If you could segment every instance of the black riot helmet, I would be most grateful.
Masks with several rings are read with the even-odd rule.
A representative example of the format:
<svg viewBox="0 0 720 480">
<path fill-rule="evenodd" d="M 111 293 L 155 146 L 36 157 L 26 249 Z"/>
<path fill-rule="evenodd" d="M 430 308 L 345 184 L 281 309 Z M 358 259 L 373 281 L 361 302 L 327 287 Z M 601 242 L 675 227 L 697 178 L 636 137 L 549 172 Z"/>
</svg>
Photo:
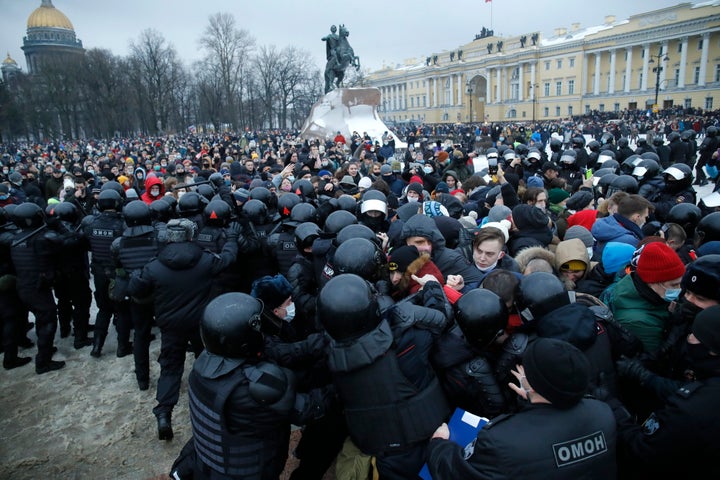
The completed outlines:
<svg viewBox="0 0 720 480">
<path fill-rule="evenodd" d="M 191 191 L 182 195 L 178 201 L 176 209 L 179 216 L 185 218 L 201 213 L 205 205 L 204 198 L 200 196 L 197 192 Z"/>
<path fill-rule="evenodd" d="M 637 180 L 633 177 L 629 175 L 620 175 L 611 182 L 606 195 L 610 196 L 617 192 L 621 191 L 630 194 L 636 194 L 639 190 L 639 186 Z"/>
<path fill-rule="evenodd" d="M 176 211 L 177 203 L 178 203 L 176 198 L 172 195 L 165 195 L 159 199 L 169 204 L 171 208 L 171 214 Z M 151 205 L 154 203 L 156 202 L 152 202 Z"/>
<path fill-rule="evenodd" d="M 500 297 L 492 291 L 485 289 L 474 289 L 461 297 L 455 305 L 456 313 L 455 318 L 467 341 L 471 344 L 482 349 L 488 346 L 500 335 L 504 332 L 508 321 L 508 309 Z"/>
<path fill-rule="evenodd" d="M 674 223 L 680 225 L 686 233 L 688 239 L 692 239 L 694 236 L 696 227 L 701 219 L 702 215 L 701 209 L 696 205 L 688 203 L 679 203 L 672 207 L 669 211 L 666 219 L 668 223 Z"/>
<path fill-rule="evenodd" d="M 211 185 L 213 185 L 215 190 L 219 189 L 220 187 L 224 185 L 225 181 L 223 175 L 220 173 L 215 173 L 211 174 L 208 179 L 209 180 Z"/>
<path fill-rule="evenodd" d="M 588 142 L 587 146 L 590 151 L 595 152 L 599 152 L 601 146 L 599 142 L 595 140 L 591 140 L 593 141 Z"/>
<path fill-rule="evenodd" d="M 551 151 L 555 152 L 559 152 L 562 148 L 562 141 L 557 138 L 552 138 L 550 142 L 550 145 Z"/>
<path fill-rule="evenodd" d="M 9 215 L 6 210 L 6 209 L 0 206 L 0 227 L 1 227 L 7 224 L 9 220 Z"/>
<path fill-rule="evenodd" d="M 149 206 L 151 217 L 153 221 L 166 222 L 170 220 L 172 216 L 173 207 L 170 202 L 162 201 L 153 201 Z"/>
<path fill-rule="evenodd" d="M 148 204 L 141 200 L 133 200 L 123 207 L 123 216 L 127 225 L 130 226 L 151 225 L 152 217 Z"/>
<path fill-rule="evenodd" d="M 667 135 L 667 139 L 670 143 L 681 140 L 681 137 L 679 133 L 674 131 Z"/>
<path fill-rule="evenodd" d="M 340 232 L 341 229 L 349 225 L 358 223 L 356 217 L 352 214 L 344 210 L 337 210 L 339 211 L 332 212 L 326 219 L 324 226 L 324 232 L 330 234 L 336 234 Z"/>
<path fill-rule="evenodd" d="M 270 190 L 262 186 L 258 186 L 253 188 L 250 190 L 249 199 L 254 199 L 262 201 L 267 206 L 269 206 L 271 200 L 270 199 L 273 194 Z"/>
<path fill-rule="evenodd" d="M 657 161 L 650 159 L 641 159 L 637 166 L 633 170 L 632 175 L 639 181 L 648 180 L 658 175 L 661 169 L 661 168 Z"/>
<path fill-rule="evenodd" d="M 605 162 L 611 161 L 615 161 L 616 155 L 614 151 L 609 149 L 600 149 L 597 161 L 598 167 L 605 168 Z"/>
<path fill-rule="evenodd" d="M 125 198 L 125 190 L 119 182 L 112 180 L 114 181 L 109 181 L 103 184 L 100 189 L 101 193 L 107 190 L 113 190 L 119 194 L 121 198 Z"/>
<path fill-rule="evenodd" d="M 617 142 L 618 147 L 621 148 L 627 148 L 629 145 L 629 141 L 627 137 L 621 137 Z"/>
<path fill-rule="evenodd" d="M 550 273 L 544 272 L 534 272 L 522 278 L 518 286 L 515 297 L 517 308 L 524 322 L 529 322 L 539 318 L 565 305 L 571 303 L 571 298 L 559 278 Z"/>
<path fill-rule="evenodd" d="M 121 195 L 116 191 L 112 189 L 107 189 L 109 190 L 101 191 L 97 200 L 97 206 L 98 210 L 102 212 L 107 210 L 111 210 L 120 211 L 123 203 Z"/>
<path fill-rule="evenodd" d="M 696 248 L 710 241 L 720 241 L 720 212 L 714 212 L 705 216 L 699 221 L 695 230 L 695 248 Z"/>
<path fill-rule="evenodd" d="M 213 187 L 209 184 L 202 184 L 196 186 L 196 192 L 208 202 L 215 196 L 215 191 Z"/>
<path fill-rule="evenodd" d="M 529 152 L 529 148 L 526 144 L 522 143 L 520 143 L 515 147 L 515 151 L 518 156 L 525 158 Z"/>
<path fill-rule="evenodd" d="M 656 147 L 664 145 L 664 139 L 660 135 L 653 137 L 653 145 Z"/>
<path fill-rule="evenodd" d="M 333 262 L 335 274 L 345 274 L 350 273 L 358 275 L 369 281 L 373 281 L 377 280 L 379 270 L 386 262 L 386 257 L 376 243 L 364 238 L 351 238 L 340 244 L 335 252 Z"/>
<path fill-rule="evenodd" d="M 242 208 L 243 212 L 251 222 L 256 225 L 265 225 L 268 221 L 268 212 L 267 207 L 262 201 L 255 199 L 251 199 L 244 204 Z"/>
<path fill-rule="evenodd" d="M 300 178 L 295 181 L 292 186 L 293 192 L 302 197 L 307 198 L 313 198 L 315 195 L 315 190 L 313 184 L 309 180 Z"/>
<path fill-rule="evenodd" d="M 659 165 L 660 159 L 656 152 L 649 151 L 641 154 L 640 157 L 645 160 L 647 159 L 656 161 Z"/>
<path fill-rule="evenodd" d="M 263 307 L 262 302 L 245 293 L 231 292 L 220 295 L 212 300 L 205 308 L 200 322 L 200 332 L 202 340 L 208 352 L 224 357 L 233 358 L 252 358 L 257 359 L 263 351 L 264 341 L 263 336 L 260 330 Z"/>
<path fill-rule="evenodd" d="M 361 224 L 352 224 L 344 227 L 338 233 L 335 239 L 335 244 L 339 246 L 344 242 L 354 238 L 363 238 L 371 241 L 376 244 L 379 240 L 373 230 L 366 226 Z"/>
<path fill-rule="evenodd" d="M 615 138 L 611 133 L 607 132 L 606 131 L 601 137 L 600 141 L 601 145 L 611 145 L 615 142 Z"/>
<path fill-rule="evenodd" d="M 337 198 L 337 203 L 338 209 L 347 211 L 354 215 L 356 214 L 357 208 L 357 202 L 353 196 L 346 194 L 344 194 Z"/>
<path fill-rule="evenodd" d="M 55 218 L 75 225 L 79 219 L 79 213 L 77 207 L 72 202 L 61 202 L 49 205 L 45 210 L 46 218 Z"/>
<path fill-rule="evenodd" d="M 687 180 L 692 180 L 692 169 L 687 165 L 683 163 L 675 163 L 663 171 L 663 173 L 666 177 L 667 180 L 672 180 L 681 182 Z"/>
<path fill-rule="evenodd" d="M 572 147 L 575 148 L 581 148 L 585 147 L 586 143 L 585 138 L 581 136 L 576 136 L 572 138 Z"/>
<path fill-rule="evenodd" d="M 314 222 L 316 219 L 316 208 L 312 205 L 308 203 L 300 203 L 291 209 L 290 220 L 298 223 L 309 222 Z"/>
<path fill-rule="evenodd" d="M 278 199 L 278 213 L 282 219 L 289 219 L 292 211 L 295 206 L 301 203 L 301 198 L 297 195 L 291 192 L 288 192 L 281 195 Z"/>
<path fill-rule="evenodd" d="M 718 131 L 717 127 L 713 126 L 710 126 L 706 128 L 706 136 L 710 137 L 711 138 L 716 137 L 718 133 Z"/>
<path fill-rule="evenodd" d="M 44 224 L 45 218 L 43 211 L 40 206 L 32 202 L 25 202 L 18 205 L 13 211 L 12 216 L 14 222 L 18 228 L 38 228 Z"/>
<path fill-rule="evenodd" d="M 611 183 L 619 176 L 614 173 L 609 173 L 599 177 L 598 181 L 597 186 L 602 196 L 608 197 L 609 196 L 608 192 L 610 188 Z"/>
<path fill-rule="evenodd" d="M 320 236 L 320 228 L 315 223 L 309 222 L 304 222 L 297 226 L 294 231 L 295 243 L 298 250 L 303 252 L 305 248 L 311 247 L 313 243 Z"/>
<path fill-rule="evenodd" d="M 203 211 L 203 215 L 206 226 L 223 227 L 229 223 L 232 213 L 231 207 L 223 200 L 217 199 L 209 202 Z"/>
<path fill-rule="evenodd" d="M 636 142 L 637 147 L 646 147 L 647 145 L 647 139 L 644 137 L 639 137 Z"/>
<path fill-rule="evenodd" d="M 577 152 L 572 149 L 567 149 L 562 152 L 560 158 L 560 165 L 565 166 L 569 166 L 574 165 L 577 159 Z"/>
<path fill-rule="evenodd" d="M 320 291 L 317 301 L 317 310 L 320 323 L 331 337 L 337 341 L 346 341 L 355 339 L 373 330 L 382 321 L 377 300 L 369 283 L 359 276 L 352 274 L 342 274 L 332 278 Z"/>
<path fill-rule="evenodd" d="M 631 155 L 625 159 L 622 163 L 620 167 L 623 174 L 628 175 L 632 175 L 634 170 L 639 164 L 642 160 L 639 155 Z"/>
</svg>

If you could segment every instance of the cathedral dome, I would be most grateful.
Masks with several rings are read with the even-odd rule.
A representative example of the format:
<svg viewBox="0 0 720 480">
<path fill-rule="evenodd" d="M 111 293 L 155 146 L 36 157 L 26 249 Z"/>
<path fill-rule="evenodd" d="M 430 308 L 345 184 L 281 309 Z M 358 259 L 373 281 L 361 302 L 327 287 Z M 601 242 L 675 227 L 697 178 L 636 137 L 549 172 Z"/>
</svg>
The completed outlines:
<svg viewBox="0 0 720 480">
<path fill-rule="evenodd" d="M 74 31 L 73 25 L 72 24 L 65 14 L 64 14 L 53 6 L 52 0 L 42 0 L 42 4 L 29 15 L 27 22 L 27 29 L 38 28 L 56 28 Z"/>
<path fill-rule="evenodd" d="M 11 57 L 9 52 L 8 51 L 6 59 L 2 62 L 3 66 L 8 65 L 17 66 L 17 62 Z"/>
</svg>

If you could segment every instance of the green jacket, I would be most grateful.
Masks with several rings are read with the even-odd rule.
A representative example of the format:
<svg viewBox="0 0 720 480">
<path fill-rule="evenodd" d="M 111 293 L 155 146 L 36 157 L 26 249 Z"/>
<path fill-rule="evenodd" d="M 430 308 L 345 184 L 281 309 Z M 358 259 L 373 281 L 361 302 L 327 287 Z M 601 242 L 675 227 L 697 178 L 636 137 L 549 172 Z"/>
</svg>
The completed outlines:
<svg viewBox="0 0 720 480">
<path fill-rule="evenodd" d="M 664 338 L 664 332 L 670 317 L 668 309 L 668 303 L 661 299 L 656 302 L 652 302 L 641 296 L 633 281 L 632 275 L 625 275 L 615 286 L 608 303 L 617 321 L 640 339 L 646 352 L 652 352 L 660 346 Z"/>
</svg>

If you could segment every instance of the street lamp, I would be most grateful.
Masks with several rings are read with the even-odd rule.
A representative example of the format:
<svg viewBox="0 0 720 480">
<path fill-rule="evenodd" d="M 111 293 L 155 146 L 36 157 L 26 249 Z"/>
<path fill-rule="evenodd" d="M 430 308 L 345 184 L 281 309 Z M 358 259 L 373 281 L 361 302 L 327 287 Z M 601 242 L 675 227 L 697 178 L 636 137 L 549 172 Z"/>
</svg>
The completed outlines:
<svg viewBox="0 0 720 480">
<path fill-rule="evenodd" d="M 657 66 L 652 69 L 656 74 L 655 89 L 655 93 L 654 106 L 659 112 L 658 98 L 659 94 L 660 82 L 660 75 L 663 68 L 660 63 L 661 59 L 665 62 L 669 61 L 669 57 L 662 52 L 662 47 L 657 55 L 650 55 L 650 59 L 648 63 L 656 63 L 657 58 Z"/>
<path fill-rule="evenodd" d="M 470 115 L 469 118 L 471 124 L 473 121 L 473 111 L 472 102 L 474 90 L 474 86 L 470 80 L 469 79 L 466 83 L 467 91 L 469 98 Z"/>
</svg>

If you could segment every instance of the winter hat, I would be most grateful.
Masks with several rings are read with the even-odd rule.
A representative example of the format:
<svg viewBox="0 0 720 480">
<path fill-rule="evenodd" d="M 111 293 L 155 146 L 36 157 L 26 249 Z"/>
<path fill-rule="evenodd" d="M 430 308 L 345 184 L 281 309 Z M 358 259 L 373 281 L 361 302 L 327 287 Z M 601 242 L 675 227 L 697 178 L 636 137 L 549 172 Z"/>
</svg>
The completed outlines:
<svg viewBox="0 0 720 480">
<path fill-rule="evenodd" d="M 278 307 L 284 303 L 292 294 L 292 287 L 288 280 L 281 274 L 273 276 L 266 275 L 254 281 L 252 285 L 251 295 L 255 298 L 261 300 L 266 308 L 270 310 Z"/>
<path fill-rule="evenodd" d="M 720 305 L 715 305 L 707 308 L 698 313 L 692 324 L 692 333 L 699 341 L 714 353 L 720 353 Z"/>
<path fill-rule="evenodd" d="M 580 225 L 584 227 L 590 231 L 595 222 L 597 218 L 597 210 L 582 210 L 575 213 L 568 218 L 568 226 Z"/>
<path fill-rule="evenodd" d="M 683 289 L 704 297 L 720 301 L 720 255 L 716 254 L 709 254 L 701 257 L 689 264 L 681 283 Z"/>
<path fill-rule="evenodd" d="M 501 188 L 499 185 L 493 187 L 486 193 L 485 202 L 487 204 L 493 206 L 496 200 L 497 196 L 501 194 Z"/>
<path fill-rule="evenodd" d="M 698 257 L 700 257 L 712 254 L 720 254 L 720 241 L 711 241 L 704 243 L 699 247 L 695 251 Z"/>
<path fill-rule="evenodd" d="M 387 164 L 383 164 L 381 167 L 380 172 L 382 176 L 386 176 L 392 174 L 392 170 L 391 166 Z"/>
<path fill-rule="evenodd" d="M 625 267 L 631 262 L 635 249 L 632 245 L 620 242 L 608 242 L 605 246 L 602 253 L 602 262 L 605 273 L 612 274 L 616 273 Z"/>
<path fill-rule="evenodd" d="M 559 171 L 560 171 L 560 169 L 557 164 L 551 161 L 547 161 L 542 165 L 541 170 L 544 173 L 550 170 Z"/>
<path fill-rule="evenodd" d="M 415 192 L 422 197 L 423 193 L 423 186 L 421 183 L 413 182 L 408 185 L 407 190 L 408 191 L 413 191 Z"/>
<path fill-rule="evenodd" d="M 489 222 L 499 222 L 502 220 L 507 220 L 512 214 L 512 210 L 508 207 L 504 205 L 497 205 L 490 208 L 487 218 Z"/>
<path fill-rule="evenodd" d="M 562 240 L 569 240 L 575 238 L 577 238 L 581 240 L 586 248 L 590 248 L 594 246 L 595 240 L 592 235 L 590 231 L 586 228 L 580 225 L 576 225 L 567 229 L 567 230 Z"/>
<path fill-rule="evenodd" d="M 395 248 L 390 252 L 388 260 L 388 268 L 391 273 L 397 271 L 404 273 L 412 262 L 416 260 L 421 255 L 415 246 L 408 246 L 406 245 Z"/>
<path fill-rule="evenodd" d="M 536 176 L 532 176 L 527 179 L 526 184 L 529 189 L 531 187 L 544 188 L 544 183 L 542 179 L 540 177 Z"/>
<path fill-rule="evenodd" d="M 128 177 L 124 175 L 121 175 L 117 177 L 117 181 L 122 185 L 127 181 L 128 181 L 129 177 Z"/>
<path fill-rule="evenodd" d="M 554 204 L 556 205 L 569 198 L 570 194 L 566 190 L 559 188 L 552 188 L 548 193 L 548 200 L 550 204 Z"/>
<path fill-rule="evenodd" d="M 14 185 L 17 186 L 21 186 L 22 184 L 22 176 L 18 171 L 11 173 L 8 177 L 9 182 Z"/>
<path fill-rule="evenodd" d="M 414 175 L 410 178 L 409 183 L 418 183 L 422 185 L 424 185 L 424 183 L 421 177 L 417 175 Z"/>
<path fill-rule="evenodd" d="M 439 162 L 444 162 L 448 160 L 449 156 L 448 152 L 447 152 L 443 150 L 439 152 L 438 153 L 437 158 Z"/>
<path fill-rule="evenodd" d="M 660 283 L 683 277 L 685 271 L 685 267 L 678 255 L 673 249 L 663 242 L 653 242 L 644 246 L 640 254 L 636 271 L 641 280 L 647 284 Z"/>
<path fill-rule="evenodd" d="M 570 210 L 579 211 L 585 208 L 592 202 L 594 198 L 592 193 L 587 191 L 578 191 L 571 196 L 566 203 L 567 208 Z"/>
<path fill-rule="evenodd" d="M 539 338 L 529 344 L 524 354 L 522 362 L 527 380 L 534 390 L 552 403 L 555 407 L 563 409 L 569 408 L 578 403 L 587 392 L 590 378 L 590 364 L 586 357 L 578 348 L 567 342 L 552 338 Z"/>
<path fill-rule="evenodd" d="M 423 213 L 427 216 L 431 217 L 442 216 L 449 216 L 447 208 L 439 202 L 435 201 L 424 201 L 423 204 Z"/>
<path fill-rule="evenodd" d="M 125 196 L 127 201 L 136 200 L 139 198 L 137 192 L 134 188 L 129 188 L 129 189 L 125 191 Z"/>
<path fill-rule="evenodd" d="M 320 170 L 318 173 L 318 177 L 322 178 L 323 177 L 328 176 L 332 176 L 332 174 L 330 171 L 326 170 Z"/>
<path fill-rule="evenodd" d="M 355 186 L 355 183 L 353 179 L 350 175 L 345 175 L 346 176 L 343 176 L 341 182 L 340 180 L 340 184 L 345 184 L 353 186 Z"/>
<path fill-rule="evenodd" d="M 449 187 L 447 183 L 445 182 L 440 182 L 436 185 L 435 192 L 438 193 L 449 193 Z"/>
<path fill-rule="evenodd" d="M 505 242 L 509 241 L 509 232 L 511 225 L 511 221 L 503 219 L 498 222 L 488 222 L 484 224 L 481 228 L 493 227 L 499 229 L 503 233 L 505 238 Z"/>
<path fill-rule="evenodd" d="M 528 229 L 536 229 L 546 227 L 548 226 L 548 218 L 546 214 L 538 208 L 527 204 L 519 204 L 512 209 L 512 214 L 515 224 L 519 230 Z"/>
<path fill-rule="evenodd" d="M 372 185 L 372 180 L 368 177 L 362 177 L 358 183 L 358 187 L 366 189 L 370 188 Z"/>
<path fill-rule="evenodd" d="M 459 220 L 463 227 L 472 229 L 477 227 L 477 212 L 474 211 L 470 211 L 467 216 L 462 216 Z"/>
</svg>

